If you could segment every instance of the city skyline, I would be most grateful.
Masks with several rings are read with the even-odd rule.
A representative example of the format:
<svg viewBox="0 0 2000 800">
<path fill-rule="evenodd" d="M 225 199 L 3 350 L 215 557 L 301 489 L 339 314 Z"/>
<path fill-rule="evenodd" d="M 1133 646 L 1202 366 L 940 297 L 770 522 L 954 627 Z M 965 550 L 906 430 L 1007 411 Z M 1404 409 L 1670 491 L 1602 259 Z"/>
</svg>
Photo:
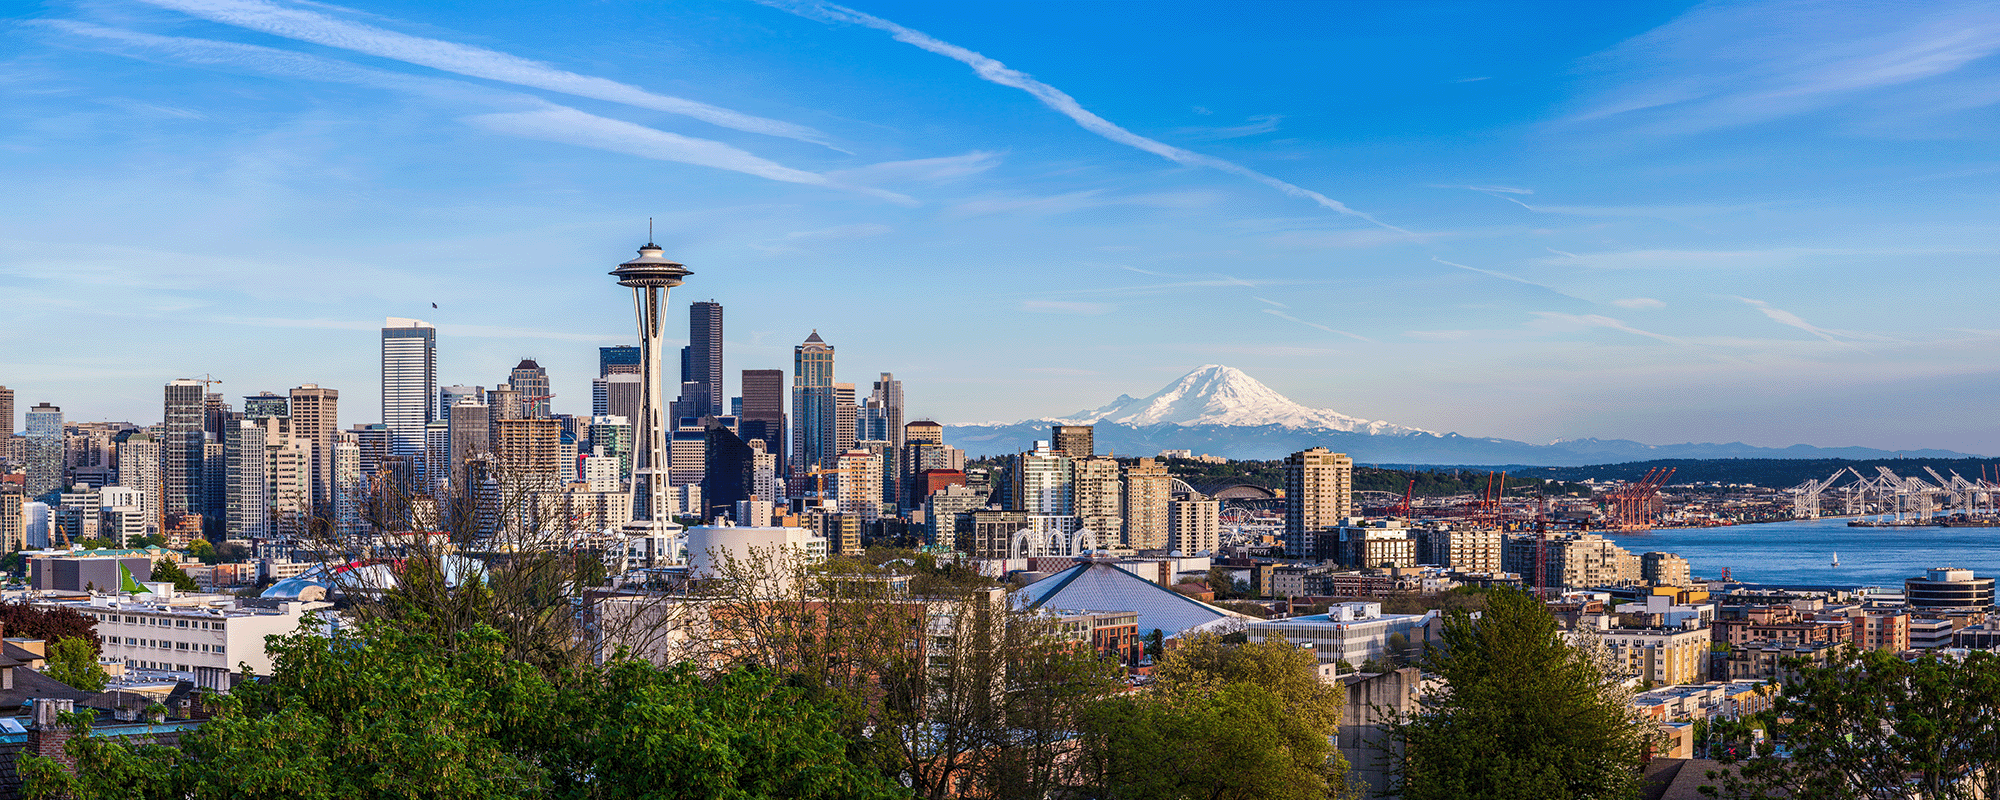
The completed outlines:
<svg viewBox="0 0 2000 800">
<path fill-rule="evenodd" d="M 1203 362 L 1235 365 L 1306 405 L 1428 429 L 1533 441 L 1575 437 L 2000 451 L 2000 426 L 1975 413 L 2000 372 L 1985 308 L 1995 230 L 1984 214 L 1994 168 L 1982 145 L 1993 107 L 1972 89 L 1993 75 L 2000 20 L 1987 6 L 1948 4 L 1802 15 L 1786 4 L 1565 6 L 1561 15 L 1473 5 L 1260 7 L 1225 18 L 1192 6 L 1028 5 L 999 8 L 722 4 L 596 9 L 554 26 L 530 13 L 479 18 L 404 3 L 337 8 L 211 0 L 44 4 L 2 29 L 28 79 L 7 86 L 15 192 L 0 227 L 0 273 L 24 331 L 90 326 L 92 346 L 18 347 L 0 365 L 21 409 L 48 401 L 74 420 L 151 421 L 153 386 L 211 372 L 231 398 L 313 382 L 349 394 L 343 425 L 367 416 L 377 368 L 368 339 L 392 315 L 437 325 L 439 380 L 487 386 L 525 357 L 548 367 L 558 413 L 583 414 L 595 347 L 631 343 L 620 299 L 600 286 L 605 254 L 629 253 L 652 215 L 667 256 L 702 271 L 700 295 L 730 307 L 730 366 L 784 369 L 787 349 L 814 328 L 842 349 L 844 380 L 891 371 L 913 388 L 910 416 L 959 423 L 1059 415 L 1149 390 Z M 915 297 L 927 313 L 883 316 L 872 305 Z M 623 57 L 633 36 L 661 44 L 660 60 Z M 952 321 L 915 335 L 895 319 Z"/>
</svg>

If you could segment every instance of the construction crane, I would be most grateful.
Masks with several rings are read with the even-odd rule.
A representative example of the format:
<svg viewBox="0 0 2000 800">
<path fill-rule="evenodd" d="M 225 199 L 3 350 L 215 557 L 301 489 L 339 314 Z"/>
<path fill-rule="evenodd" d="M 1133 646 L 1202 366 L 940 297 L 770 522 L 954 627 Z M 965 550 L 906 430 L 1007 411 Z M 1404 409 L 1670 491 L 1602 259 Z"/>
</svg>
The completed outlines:
<svg viewBox="0 0 2000 800">
<path fill-rule="evenodd" d="M 1547 578 L 1548 560 L 1548 539 L 1546 525 L 1546 498 L 1538 493 L 1535 535 L 1534 576 L 1537 597 L 1545 601 L 1549 599 L 1549 582 Z"/>
<path fill-rule="evenodd" d="M 1675 470 L 1671 468 L 1650 468 L 1641 480 L 1627 484 L 1609 495 L 1612 502 L 1613 517 L 1619 530 L 1630 531 L 1651 530 L 1653 523 L 1654 509 L 1660 487 L 1664 486 Z"/>
<path fill-rule="evenodd" d="M 1394 507 L 1394 516 L 1407 517 L 1411 514 L 1411 506 L 1414 488 L 1415 478 L 1411 478 L 1406 488 L 1406 492 L 1401 501 L 1398 505 Z"/>
<path fill-rule="evenodd" d="M 1821 515 L 1821 499 L 1823 492 L 1846 473 L 1848 468 L 1842 468 L 1823 480 L 1809 480 L 1802 484 L 1789 490 L 1794 496 L 1794 519 L 1818 519 Z"/>
</svg>

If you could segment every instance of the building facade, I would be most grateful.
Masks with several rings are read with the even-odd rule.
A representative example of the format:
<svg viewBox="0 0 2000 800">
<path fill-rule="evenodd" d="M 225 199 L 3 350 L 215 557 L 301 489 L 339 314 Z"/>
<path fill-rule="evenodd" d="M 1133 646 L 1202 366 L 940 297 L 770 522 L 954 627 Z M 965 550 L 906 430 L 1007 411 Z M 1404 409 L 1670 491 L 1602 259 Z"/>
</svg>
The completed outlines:
<svg viewBox="0 0 2000 800">
<path fill-rule="evenodd" d="M 1352 488 L 1353 460 L 1344 454 L 1330 452 L 1321 446 L 1289 455 L 1284 465 L 1285 511 L 1285 532 L 1287 553 L 1296 558 L 1315 558 L 1322 549 L 1319 538 L 1325 530 L 1352 514 Z"/>
</svg>

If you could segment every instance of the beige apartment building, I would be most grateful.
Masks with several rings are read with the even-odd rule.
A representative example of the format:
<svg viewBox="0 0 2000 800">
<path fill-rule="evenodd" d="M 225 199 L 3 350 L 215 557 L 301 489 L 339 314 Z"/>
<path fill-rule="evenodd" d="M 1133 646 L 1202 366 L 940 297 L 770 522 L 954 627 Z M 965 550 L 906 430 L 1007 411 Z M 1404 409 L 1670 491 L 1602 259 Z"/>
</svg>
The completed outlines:
<svg viewBox="0 0 2000 800">
<path fill-rule="evenodd" d="M 1123 490 L 1124 544 L 1136 550 L 1164 549 L 1168 546 L 1169 532 L 1168 506 L 1171 478 L 1164 464 L 1151 458 L 1141 458 L 1126 469 Z"/>
<path fill-rule="evenodd" d="M 1614 663 L 1624 668 L 1627 675 L 1638 677 L 1651 686 L 1665 686 L 1704 682 L 1708 680 L 1709 655 L 1712 635 L 1708 629 L 1614 628 L 1599 634 L 1613 658 Z"/>
<path fill-rule="evenodd" d="M 1345 454 L 1330 452 L 1321 446 L 1289 455 L 1284 464 L 1284 480 L 1286 516 L 1285 533 L 1288 553 L 1294 558 L 1325 558 L 1320 541 L 1324 531 L 1352 514 L 1352 488 L 1353 460 Z"/>
</svg>

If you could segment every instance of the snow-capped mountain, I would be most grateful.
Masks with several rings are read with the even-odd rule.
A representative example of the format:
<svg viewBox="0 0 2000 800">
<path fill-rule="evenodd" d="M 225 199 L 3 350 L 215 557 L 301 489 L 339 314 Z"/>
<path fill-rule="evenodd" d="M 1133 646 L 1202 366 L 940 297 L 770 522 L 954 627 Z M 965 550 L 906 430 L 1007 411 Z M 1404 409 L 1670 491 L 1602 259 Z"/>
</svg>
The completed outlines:
<svg viewBox="0 0 2000 800">
<path fill-rule="evenodd" d="M 1656 445 L 1617 439 L 1566 439 L 1540 445 L 1504 439 L 1435 432 L 1303 406 L 1287 398 L 1237 369 L 1205 364 L 1144 399 L 1122 396 L 1108 405 L 1066 417 L 1003 423 L 946 425 L 947 440 L 975 457 L 1026 451 L 1037 440 L 1049 439 L 1049 424 L 1094 424 L 1094 442 L 1099 453 L 1148 454 L 1176 448 L 1238 459 L 1267 460 L 1319 445 L 1350 454 L 1360 463 L 1395 464 L 1572 466 L 1668 458 L 1776 458 L 1783 459 L 1884 458 L 1899 454 L 1862 447 L 1760 447 L 1739 443 L 1692 443 Z M 1956 458 L 1965 454 L 1927 450 L 1900 454 L 1916 457 Z"/>
<path fill-rule="evenodd" d="M 1170 424 L 1184 426 L 1216 425 L 1241 427 L 1274 425 L 1290 429 L 1316 429 L 1380 435 L 1431 433 L 1422 429 L 1354 417 L 1329 409 L 1317 409 L 1298 404 L 1238 369 L 1222 365 L 1202 365 L 1148 397 L 1136 399 L 1124 394 L 1109 404 L 1059 421 L 1068 424 L 1115 423 L 1134 426 Z"/>
</svg>

